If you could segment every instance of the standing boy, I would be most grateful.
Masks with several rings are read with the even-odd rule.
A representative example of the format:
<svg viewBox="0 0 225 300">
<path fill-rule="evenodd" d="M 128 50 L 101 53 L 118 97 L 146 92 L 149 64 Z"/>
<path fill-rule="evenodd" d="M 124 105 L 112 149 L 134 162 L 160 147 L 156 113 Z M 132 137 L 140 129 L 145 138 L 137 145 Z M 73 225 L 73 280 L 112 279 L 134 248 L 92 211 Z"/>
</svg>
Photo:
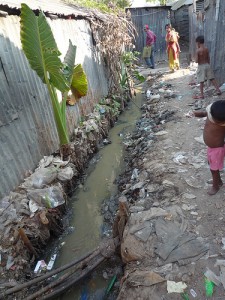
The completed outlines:
<svg viewBox="0 0 225 300">
<path fill-rule="evenodd" d="M 153 31 L 150 30 L 148 25 L 145 25 L 144 28 L 144 30 L 146 34 L 146 47 L 150 48 L 150 51 L 151 53 L 149 57 L 144 57 L 145 60 L 147 65 L 151 68 L 153 69 L 155 68 L 154 55 L 154 47 L 156 40 L 156 36 Z"/>
<path fill-rule="evenodd" d="M 196 63 L 198 63 L 197 78 L 198 83 L 200 83 L 200 94 L 199 96 L 195 96 L 192 98 L 197 99 L 204 99 L 204 92 L 203 94 L 204 83 L 206 80 L 210 80 L 214 86 L 216 90 L 217 95 L 221 95 L 221 92 L 217 83 L 214 76 L 213 72 L 210 67 L 210 60 L 208 48 L 204 46 L 204 37 L 199 35 L 196 39 L 197 46 L 196 57 Z"/>
<path fill-rule="evenodd" d="M 210 169 L 212 176 L 212 187 L 208 191 L 208 195 L 213 195 L 217 193 L 219 189 L 223 184 L 220 175 L 220 170 L 222 170 L 224 166 L 225 148 L 224 144 L 225 132 L 225 100 L 219 100 L 208 106 L 207 105 L 206 111 L 195 111 L 193 112 L 196 117 L 207 117 L 206 122 L 204 127 L 203 138 L 205 143 L 208 147 L 207 152 L 207 156 Z"/>
</svg>

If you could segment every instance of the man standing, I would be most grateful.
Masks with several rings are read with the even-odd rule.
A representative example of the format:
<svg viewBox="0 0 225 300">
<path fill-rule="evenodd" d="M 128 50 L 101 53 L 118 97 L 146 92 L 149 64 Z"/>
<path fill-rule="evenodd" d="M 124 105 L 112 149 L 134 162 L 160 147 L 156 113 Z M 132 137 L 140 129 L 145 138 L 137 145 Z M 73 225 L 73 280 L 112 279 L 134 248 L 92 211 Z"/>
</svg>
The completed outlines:
<svg viewBox="0 0 225 300">
<path fill-rule="evenodd" d="M 147 65 L 151 68 L 153 69 L 155 68 L 154 55 L 154 45 L 156 41 L 156 35 L 150 30 L 148 25 L 145 25 L 144 28 L 144 30 L 146 34 L 146 48 L 150 48 L 151 49 L 150 52 L 151 53 L 150 56 L 146 57 L 144 57 L 145 60 Z"/>
</svg>

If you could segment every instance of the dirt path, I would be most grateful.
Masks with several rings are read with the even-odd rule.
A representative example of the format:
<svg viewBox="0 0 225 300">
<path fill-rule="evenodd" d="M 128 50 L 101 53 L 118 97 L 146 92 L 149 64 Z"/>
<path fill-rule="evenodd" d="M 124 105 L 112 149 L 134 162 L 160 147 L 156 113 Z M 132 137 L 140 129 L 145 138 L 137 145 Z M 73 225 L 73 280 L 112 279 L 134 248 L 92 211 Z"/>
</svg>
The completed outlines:
<svg viewBox="0 0 225 300">
<path fill-rule="evenodd" d="M 137 156 L 136 160 L 131 165 L 139 171 L 136 180 L 130 181 L 131 185 L 123 193 L 133 205 L 131 207 L 131 215 L 124 232 L 122 248 L 122 256 L 127 265 L 123 284 L 118 299 L 149 299 L 153 300 L 162 299 L 182 299 L 181 293 L 167 293 L 167 280 L 186 283 L 187 287 L 185 291 L 190 299 L 207 299 L 204 284 L 204 273 L 208 268 L 218 275 L 220 274 L 220 267 L 214 266 L 217 259 L 224 260 L 225 252 L 223 248 L 222 239 L 225 235 L 224 216 L 225 205 L 224 198 L 224 187 L 214 196 L 207 195 L 208 181 L 211 177 L 206 158 L 206 147 L 201 141 L 203 128 L 205 120 L 186 116 L 194 108 L 203 108 L 219 98 L 212 96 L 213 90 L 208 88 L 208 97 L 203 101 L 193 101 L 192 95 L 198 87 L 193 89 L 189 84 L 193 79 L 193 72 L 188 68 L 182 68 L 174 73 L 169 73 L 167 68 L 152 70 L 149 78 L 153 77 L 154 81 L 150 80 L 147 86 L 154 94 L 160 94 L 160 100 L 148 100 L 143 113 L 147 117 L 146 110 L 152 113 L 170 111 L 175 111 L 172 121 L 161 121 L 157 128 L 162 135 L 157 135 L 153 126 L 154 138 L 148 142 L 148 149 Z M 213 299 L 225 299 L 225 293 L 222 284 L 214 287 Z M 197 293 L 196 297 L 192 296 L 191 288 Z M 157 79 L 156 75 L 162 72 L 162 76 Z M 185 242 L 180 240 L 185 236 Z M 189 245 L 186 240 L 192 240 Z M 221 177 L 225 180 L 224 173 Z M 168 98 L 164 97 L 169 94 Z"/>
</svg>

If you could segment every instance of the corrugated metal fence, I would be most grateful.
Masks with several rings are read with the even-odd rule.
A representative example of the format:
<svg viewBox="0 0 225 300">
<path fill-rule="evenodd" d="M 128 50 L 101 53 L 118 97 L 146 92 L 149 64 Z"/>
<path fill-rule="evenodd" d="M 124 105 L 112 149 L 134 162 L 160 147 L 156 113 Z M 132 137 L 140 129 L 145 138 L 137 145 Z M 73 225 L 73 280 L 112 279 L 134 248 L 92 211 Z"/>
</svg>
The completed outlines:
<svg viewBox="0 0 225 300">
<path fill-rule="evenodd" d="M 177 10 L 171 12 L 171 21 L 172 25 L 176 30 L 179 34 L 180 38 L 185 41 L 189 41 L 189 17 L 188 6 L 184 5 L 186 6 L 183 6 Z"/>
<path fill-rule="evenodd" d="M 145 8 L 130 8 L 129 10 L 131 14 L 132 21 L 137 31 L 137 35 L 135 43 L 136 51 L 142 52 L 143 48 L 145 45 L 146 35 L 143 29 L 145 24 L 149 25 L 150 29 L 156 34 L 157 38 L 155 47 L 156 55 L 156 60 L 163 60 L 167 58 L 166 52 L 166 48 L 165 35 L 166 35 L 165 26 L 166 24 L 170 23 L 170 7 L 147 7 Z"/>
<path fill-rule="evenodd" d="M 51 105 L 45 85 L 41 82 L 36 73 L 32 71 L 21 49 L 19 16 L 8 16 L 6 17 L 0 17 L 0 80 L 1 84 L 0 93 L 0 164 L 1 168 L 0 177 L 0 198 L 12 190 L 19 184 L 24 177 L 27 171 L 35 168 L 38 162 L 44 155 L 48 155 L 58 148 L 58 139 L 52 113 Z M 102 97 L 106 95 L 108 89 L 106 71 L 93 44 L 92 35 L 88 21 L 82 20 L 68 20 L 60 19 L 52 20 L 48 19 L 63 58 L 68 47 L 69 39 L 77 46 L 76 63 L 81 63 L 85 70 L 88 78 L 89 86 L 89 91 L 87 96 L 82 99 L 80 106 L 77 105 L 68 109 L 68 113 L 70 133 L 79 120 L 81 114 L 79 109 L 81 106 L 84 113 L 90 112 L 95 103 Z"/>
<path fill-rule="evenodd" d="M 224 49 L 225 41 L 225 1 L 219 0 L 215 1 L 201 1 L 197 2 L 197 6 L 196 13 L 193 12 L 193 4 L 189 8 L 190 32 L 190 52 L 193 57 L 196 50 L 196 45 L 195 40 L 198 35 L 204 35 L 205 39 L 205 44 L 209 49 L 211 62 L 211 66 L 214 70 L 216 79 L 221 83 L 225 83 L 225 47 Z"/>
</svg>

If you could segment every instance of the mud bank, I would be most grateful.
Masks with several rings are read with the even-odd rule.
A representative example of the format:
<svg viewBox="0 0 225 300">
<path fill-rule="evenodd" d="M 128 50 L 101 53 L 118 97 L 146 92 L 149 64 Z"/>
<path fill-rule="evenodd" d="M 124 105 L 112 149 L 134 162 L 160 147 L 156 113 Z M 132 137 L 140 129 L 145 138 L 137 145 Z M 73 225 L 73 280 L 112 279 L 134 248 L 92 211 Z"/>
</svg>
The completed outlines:
<svg viewBox="0 0 225 300">
<path fill-rule="evenodd" d="M 59 152 L 43 158 L 34 172 L 28 172 L 28 176 L 22 184 L 13 192 L 3 198 L 0 204 L 0 227 L 1 263 L 0 268 L 2 289 L 14 286 L 19 282 L 32 278 L 34 275 L 33 269 L 37 260 L 41 258 L 50 239 L 55 238 L 61 235 L 65 228 L 62 219 L 67 210 L 67 196 L 73 192 L 81 180 L 88 162 L 98 150 L 101 147 L 107 144 L 107 137 L 109 130 L 114 124 L 121 110 L 121 105 L 114 100 L 108 98 L 96 107 L 95 111 L 84 118 L 80 127 L 74 130 L 73 141 L 70 145 L 70 156 L 68 161 L 62 161 Z"/>
</svg>

